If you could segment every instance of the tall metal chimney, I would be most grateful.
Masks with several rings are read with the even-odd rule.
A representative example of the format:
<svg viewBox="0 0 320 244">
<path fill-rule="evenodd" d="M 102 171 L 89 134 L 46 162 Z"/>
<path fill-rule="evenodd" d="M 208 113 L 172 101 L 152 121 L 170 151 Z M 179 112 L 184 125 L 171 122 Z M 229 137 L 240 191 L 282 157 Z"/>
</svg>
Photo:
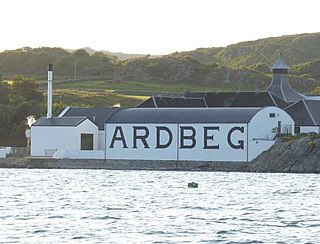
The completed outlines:
<svg viewBox="0 0 320 244">
<path fill-rule="evenodd" d="M 47 100 L 47 118 L 51 118 L 52 116 L 52 85 L 53 73 L 52 69 L 53 65 L 51 64 L 49 64 L 48 69 L 48 83 Z"/>
</svg>

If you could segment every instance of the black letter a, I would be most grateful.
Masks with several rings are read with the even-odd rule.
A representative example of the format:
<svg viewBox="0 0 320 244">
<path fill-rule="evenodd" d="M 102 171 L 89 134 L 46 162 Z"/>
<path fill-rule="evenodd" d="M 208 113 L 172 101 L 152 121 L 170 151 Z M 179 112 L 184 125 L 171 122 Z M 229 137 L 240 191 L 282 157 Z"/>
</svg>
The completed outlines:
<svg viewBox="0 0 320 244">
<path fill-rule="evenodd" d="M 128 148 L 127 144 L 126 143 L 124 135 L 121 127 L 119 126 L 118 125 L 115 129 L 111 142 L 111 144 L 109 148 L 114 148 L 114 145 L 115 141 L 121 141 L 123 145 L 123 148 Z M 120 136 L 117 136 L 118 132 L 119 130 Z"/>
</svg>

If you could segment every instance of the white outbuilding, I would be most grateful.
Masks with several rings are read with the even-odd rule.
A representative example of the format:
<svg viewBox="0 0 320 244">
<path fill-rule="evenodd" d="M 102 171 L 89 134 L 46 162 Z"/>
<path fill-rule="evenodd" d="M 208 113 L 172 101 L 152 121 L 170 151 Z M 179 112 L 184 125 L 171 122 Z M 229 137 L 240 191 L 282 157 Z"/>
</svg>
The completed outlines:
<svg viewBox="0 0 320 244">
<path fill-rule="evenodd" d="M 274 144 L 276 135 L 282 133 L 289 134 L 293 134 L 294 123 L 293 119 L 283 110 L 277 107 L 266 107 L 262 108 L 125 108 L 114 113 L 106 122 L 105 127 L 106 139 L 105 146 L 106 159 L 149 160 L 168 160 L 177 161 L 181 160 L 200 161 L 230 161 L 249 162 Z"/>
<path fill-rule="evenodd" d="M 31 126 L 31 156 L 36 157 L 52 157 L 57 151 L 71 152 L 80 158 L 82 153 L 98 150 L 98 127 L 96 124 L 86 117 L 54 117 L 48 118 L 42 117 Z"/>
</svg>

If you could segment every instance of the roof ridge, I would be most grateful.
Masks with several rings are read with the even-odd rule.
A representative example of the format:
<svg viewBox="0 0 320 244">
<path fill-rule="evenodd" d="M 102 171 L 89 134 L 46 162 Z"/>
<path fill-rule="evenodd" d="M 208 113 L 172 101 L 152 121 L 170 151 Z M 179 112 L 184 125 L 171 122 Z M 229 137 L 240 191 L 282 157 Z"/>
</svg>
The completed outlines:
<svg viewBox="0 0 320 244">
<path fill-rule="evenodd" d="M 283 83 L 282 76 L 280 76 L 280 91 L 285 101 L 287 101 L 287 99 L 283 90 L 283 86 L 282 81 Z"/>
<path fill-rule="evenodd" d="M 71 106 L 67 106 L 67 108 L 66 106 L 62 112 L 59 112 L 61 113 L 57 116 L 59 117 L 62 117 L 70 110 Z"/>
<path fill-rule="evenodd" d="M 279 106 L 278 104 L 273 97 L 273 93 L 272 95 L 268 90 L 268 94 L 271 99 L 275 105 L 277 105 L 278 108 Z"/>
<path fill-rule="evenodd" d="M 308 106 L 305 101 L 306 100 L 302 100 L 303 104 L 304 104 L 307 111 L 314 125 L 317 125 L 317 123 L 316 123 L 312 114 Z"/>
<path fill-rule="evenodd" d="M 76 125 L 77 126 L 83 122 L 87 119 L 89 120 L 96 125 L 97 124 L 86 116 L 84 117 L 79 121 L 78 122 Z M 72 118 L 70 117 L 63 117 L 66 118 Z M 75 118 L 77 118 L 76 116 Z M 79 118 L 81 118 L 80 116 Z"/>
<path fill-rule="evenodd" d="M 152 96 L 152 100 L 154 104 L 155 107 L 157 108 L 158 107 L 155 99 L 155 96 Z"/>
<path fill-rule="evenodd" d="M 274 65 L 270 68 L 275 69 L 290 69 L 290 68 L 280 57 L 280 60 L 279 58 L 275 64 L 272 64 Z"/>
</svg>

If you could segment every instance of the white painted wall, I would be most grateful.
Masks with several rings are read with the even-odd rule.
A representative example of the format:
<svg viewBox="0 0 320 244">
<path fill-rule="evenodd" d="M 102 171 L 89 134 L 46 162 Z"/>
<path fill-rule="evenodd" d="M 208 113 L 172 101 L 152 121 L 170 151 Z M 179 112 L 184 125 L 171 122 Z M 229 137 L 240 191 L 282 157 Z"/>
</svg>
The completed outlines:
<svg viewBox="0 0 320 244">
<path fill-rule="evenodd" d="M 96 125 L 88 119 L 86 119 L 80 124 L 76 127 L 77 143 L 77 150 L 81 150 L 81 134 L 86 134 L 84 133 L 93 134 L 93 150 L 98 150 L 98 129 L 97 125 Z"/>
<path fill-rule="evenodd" d="M 181 160 L 204 161 L 247 161 L 247 144 L 246 140 L 247 124 L 160 124 L 106 124 L 106 159 L 125 159 L 148 160 Z M 172 141 L 169 147 L 163 148 L 157 148 L 157 128 L 159 126 L 168 128 L 172 137 Z M 149 134 L 145 139 L 147 147 L 144 144 L 141 139 L 136 140 L 136 145 L 134 145 L 134 127 L 140 127 L 142 126 L 146 127 Z M 170 136 L 168 131 L 161 130 L 159 142 L 162 145 L 168 144 Z M 240 127 L 244 129 L 242 133 L 238 130 L 233 131 L 230 135 L 230 143 L 228 143 L 228 132 L 235 127 Z M 243 143 L 243 149 L 234 149 L 229 144 L 239 145 L 239 141 Z M 146 135 L 146 129 L 139 129 L 136 134 L 140 136 Z M 185 128 L 183 133 L 185 138 L 181 141 L 182 133 L 181 128 Z M 113 141 L 112 138 L 118 138 Z M 122 130 L 123 137 L 120 132 Z M 190 127 L 194 129 L 194 131 Z"/>
<path fill-rule="evenodd" d="M 31 126 L 31 156 L 48 156 L 45 151 L 51 150 L 52 153 L 59 149 L 70 150 L 77 150 L 77 145 L 78 143 L 76 135 L 76 127 L 69 127 L 47 126 Z"/>
<path fill-rule="evenodd" d="M 180 139 L 179 141 L 178 160 L 206 161 L 247 161 L 247 124 L 192 124 L 194 125 L 186 124 L 180 124 L 179 128 L 180 127 L 185 126 L 193 126 L 196 130 L 196 146 L 191 149 L 185 149 L 181 148 Z M 231 133 L 230 138 L 231 143 L 235 145 L 239 145 L 239 142 L 243 143 L 243 149 L 235 149 L 231 147 L 228 142 L 228 134 L 231 129 L 237 127 L 243 128 L 243 133 L 237 130 Z M 205 127 L 209 128 L 218 127 L 219 130 L 210 129 L 207 134 L 210 138 L 206 139 L 208 146 L 219 147 L 218 149 L 204 149 L 205 145 L 205 137 L 204 129 Z M 179 139 L 181 137 L 179 129 Z M 213 141 L 211 138 L 213 135 Z"/>
<path fill-rule="evenodd" d="M 97 126 L 87 119 L 81 123 L 78 127 L 64 126 L 31 126 L 31 156 L 37 157 L 52 156 L 57 150 L 76 151 L 80 151 L 81 147 L 81 133 L 94 133 L 94 150 L 98 150 L 98 130 Z"/>
<path fill-rule="evenodd" d="M 105 131 L 99 130 L 98 133 L 98 150 L 103 150 L 104 152 L 105 148 Z"/>
<path fill-rule="evenodd" d="M 274 146 L 275 140 L 251 140 L 249 141 L 248 142 L 248 146 L 249 150 L 248 157 L 248 162 L 250 162 L 254 159 L 264 151 L 268 150 L 273 144 Z"/>
<path fill-rule="evenodd" d="M 262 109 L 253 117 L 249 123 L 248 136 L 249 151 L 248 156 L 248 160 L 250 161 L 257 157 L 260 153 L 264 151 L 269 149 L 274 143 L 273 139 L 277 133 L 278 121 L 281 121 L 281 127 L 282 133 L 286 132 L 287 128 L 290 135 L 294 133 L 294 122 L 290 115 L 283 110 L 277 107 L 267 107 Z M 275 114 L 275 117 L 270 117 L 270 114 Z"/>
<path fill-rule="evenodd" d="M 305 96 L 305 99 L 308 100 L 320 100 L 320 96 L 315 96 L 317 95 L 311 96 L 307 96 L 309 95 Z"/>
<path fill-rule="evenodd" d="M 177 156 L 177 125 L 175 124 L 158 125 L 152 124 L 110 124 L 106 124 L 106 159 L 129 159 L 152 160 L 176 160 Z M 171 130 L 172 136 L 172 142 L 169 147 L 165 148 L 156 149 L 156 131 L 158 126 L 165 126 Z M 137 148 L 133 148 L 134 144 L 133 137 L 133 126 L 147 126 L 150 134 L 146 140 L 149 148 L 145 148 L 144 144 L 139 140 L 137 140 Z M 124 147 L 123 141 L 116 140 L 112 146 L 112 137 L 114 136 L 116 127 L 118 127 L 120 126 L 124 135 L 125 141 L 127 148 Z M 160 144 L 166 144 L 169 139 L 168 133 L 164 131 L 160 130 L 161 132 L 160 140 Z M 144 130 L 137 130 L 137 135 L 140 136 L 145 134 Z M 120 130 L 117 130 L 116 136 L 120 138 Z"/>
<path fill-rule="evenodd" d="M 316 133 L 320 133 L 320 127 L 316 126 L 300 126 L 300 133 L 310 133 L 314 132 Z"/>
</svg>

